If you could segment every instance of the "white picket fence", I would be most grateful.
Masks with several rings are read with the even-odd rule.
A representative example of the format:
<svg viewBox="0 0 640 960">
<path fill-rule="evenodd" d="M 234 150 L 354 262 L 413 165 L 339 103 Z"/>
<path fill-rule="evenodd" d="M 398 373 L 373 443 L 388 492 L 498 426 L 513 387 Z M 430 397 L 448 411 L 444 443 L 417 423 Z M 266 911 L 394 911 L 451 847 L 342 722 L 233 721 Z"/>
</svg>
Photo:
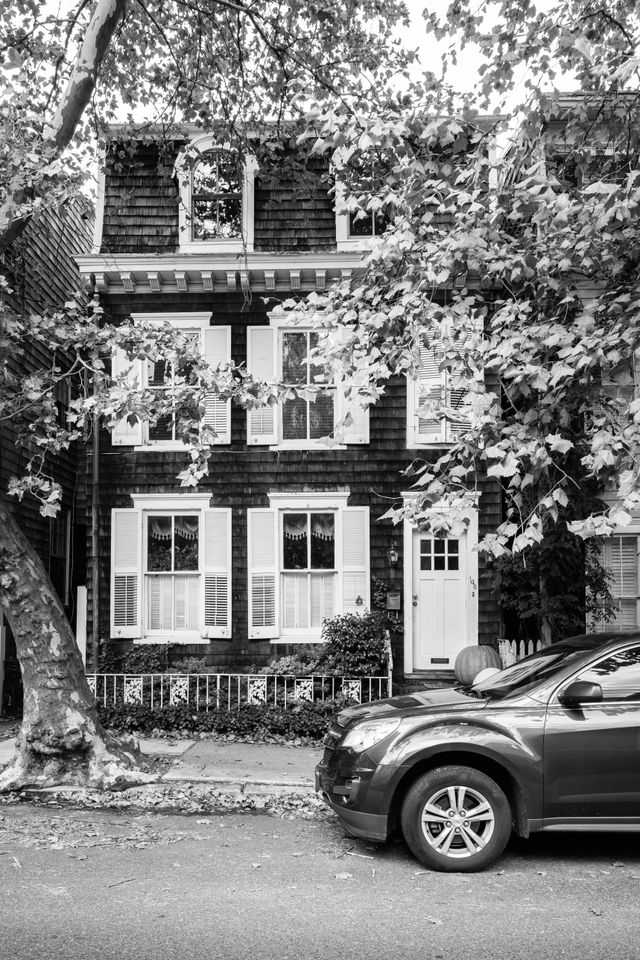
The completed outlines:
<svg viewBox="0 0 640 960">
<path fill-rule="evenodd" d="M 535 652 L 543 646 L 542 642 L 533 640 L 525 641 L 518 641 L 512 640 L 498 639 L 498 651 L 503 669 Z"/>
</svg>

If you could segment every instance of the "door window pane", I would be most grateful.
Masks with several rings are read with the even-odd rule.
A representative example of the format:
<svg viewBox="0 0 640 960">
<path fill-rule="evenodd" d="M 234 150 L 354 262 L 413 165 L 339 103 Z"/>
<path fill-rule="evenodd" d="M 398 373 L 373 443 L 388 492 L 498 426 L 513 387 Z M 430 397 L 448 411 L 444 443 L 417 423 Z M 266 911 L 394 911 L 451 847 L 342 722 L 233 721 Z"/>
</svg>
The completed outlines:
<svg viewBox="0 0 640 960">
<path fill-rule="evenodd" d="M 630 700 L 640 700 L 640 647 L 634 647 L 627 650 L 621 651 L 599 662 L 580 675 L 579 679 L 600 684 L 603 691 L 603 697 L 605 701 Z"/>
<path fill-rule="evenodd" d="M 420 569 L 427 571 L 435 570 L 440 571 L 450 570 L 455 571 L 459 570 L 459 540 L 450 538 L 422 538 L 420 542 Z"/>
</svg>

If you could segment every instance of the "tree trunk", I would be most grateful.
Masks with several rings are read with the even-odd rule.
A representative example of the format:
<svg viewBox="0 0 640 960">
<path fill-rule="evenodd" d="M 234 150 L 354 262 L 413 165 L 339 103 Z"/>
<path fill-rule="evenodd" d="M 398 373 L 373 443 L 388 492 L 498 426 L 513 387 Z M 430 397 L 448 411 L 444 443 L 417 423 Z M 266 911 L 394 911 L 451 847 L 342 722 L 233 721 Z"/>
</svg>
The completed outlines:
<svg viewBox="0 0 640 960">
<path fill-rule="evenodd" d="M 15 758 L 0 775 L 0 791 L 67 784 L 104 789 L 119 789 L 156 779 L 144 771 L 145 762 L 131 737 L 121 741 L 104 730 L 98 717 L 95 700 L 87 684 L 82 659 L 65 613 L 41 561 L 5 505 L 0 500 L 0 604 L 7 617 L 15 639 L 24 687 L 24 711 Z"/>
</svg>

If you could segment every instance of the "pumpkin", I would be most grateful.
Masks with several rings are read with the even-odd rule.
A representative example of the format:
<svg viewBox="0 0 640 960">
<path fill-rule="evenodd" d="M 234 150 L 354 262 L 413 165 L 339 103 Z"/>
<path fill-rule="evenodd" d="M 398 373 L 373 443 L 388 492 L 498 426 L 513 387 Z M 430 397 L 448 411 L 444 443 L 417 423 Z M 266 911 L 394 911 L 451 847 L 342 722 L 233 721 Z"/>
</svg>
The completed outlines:
<svg viewBox="0 0 640 960">
<path fill-rule="evenodd" d="M 461 649 L 456 658 L 454 665 L 454 672 L 458 681 L 465 686 L 471 685 L 479 672 L 484 669 L 491 667 L 500 669 L 501 664 L 499 655 L 493 647 L 486 645 L 471 645 Z"/>
</svg>

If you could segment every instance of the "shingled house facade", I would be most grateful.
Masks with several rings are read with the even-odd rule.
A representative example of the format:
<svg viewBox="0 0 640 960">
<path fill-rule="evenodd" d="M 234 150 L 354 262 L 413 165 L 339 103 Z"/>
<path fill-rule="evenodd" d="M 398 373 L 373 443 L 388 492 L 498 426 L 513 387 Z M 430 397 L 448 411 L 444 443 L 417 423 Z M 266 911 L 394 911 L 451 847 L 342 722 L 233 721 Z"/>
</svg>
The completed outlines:
<svg viewBox="0 0 640 960">
<path fill-rule="evenodd" d="M 93 508 L 98 523 L 93 592 L 89 599 L 89 629 L 122 652 L 133 644 L 166 643 L 174 656 L 205 656 L 212 670 L 241 670 L 320 640 L 323 618 L 370 608 L 374 593 L 386 595 L 400 627 L 394 639 L 396 664 L 406 675 L 447 675 L 461 646 L 494 641 L 500 634 L 500 613 L 491 594 L 491 577 L 474 547 L 479 537 L 501 522 L 498 488 L 485 483 L 464 538 L 443 540 L 378 519 L 411 490 L 401 471 L 418 455 L 428 456 L 447 440 L 444 425 L 419 419 L 416 383 L 398 379 L 374 408 L 357 411 L 337 447 L 321 442 L 342 416 L 342 396 L 332 384 L 315 403 L 298 399 L 250 412 L 224 402 L 212 402 L 206 416 L 218 434 L 208 475 L 195 490 L 182 488 L 175 477 L 187 464 L 170 422 L 125 424 L 101 436 Z M 211 137 L 196 133 L 182 140 L 136 139 L 113 144 L 106 156 L 93 250 L 78 258 L 81 273 L 98 292 L 109 320 L 166 320 L 197 338 L 211 363 L 233 359 L 262 379 L 306 383 L 312 375 L 306 360 L 314 330 L 289 325 L 277 301 L 321 289 L 360 269 L 367 242 L 378 224 L 336 212 L 325 171 L 317 160 L 309 168 L 314 175 L 305 187 L 234 152 Z M 147 385 L 170 390 L 170 372 L 164 364 L 141 365 L 136 375 Z M 180 162 L 187 148 L 198 159 L 186 173 Z"/>
<path fill-rule="evenodd" d="M 23 439 L 30 415 L 27 407 L 21 417 L 0 422 L 0 493 L 43 563 L 82 645 L 85 636 L 86 496 L 84 449 L 80 443 L 46 458 L 45 469 L 62 487 L 61 509 L 54 518 L 42 517 L 36 500 L 27 496 L 21 501 L 7 493 L 10 478 L 22 476 L 37 448 L 16 442 Z M 78 197 L 40 214 L 2 256 L 2 272 L 10 288 L 2 291 L 3 302 L 18 314 L 50 315 L 76 296 L 83 301 L 82 283 L 74 258 L 90 242 L 93 226 L 93 208 L 88 201 Z M 21 675 L 11 632 L 0 611 L 0 712 L 19 713 L 22 701 Z M 20 387 L 31 373 L 51 368 L 54 361 L 64 372 L 66 359 L 59 354 L 54 358 L 42 343 L 26 343 L 22 355 L 6 357 L 6 373 Z M 66 414 L 72 395 L 73 384 L 64 378 L 57 384 L 55 397 L 57 423 L 67 427 Z"/>
</svg>

